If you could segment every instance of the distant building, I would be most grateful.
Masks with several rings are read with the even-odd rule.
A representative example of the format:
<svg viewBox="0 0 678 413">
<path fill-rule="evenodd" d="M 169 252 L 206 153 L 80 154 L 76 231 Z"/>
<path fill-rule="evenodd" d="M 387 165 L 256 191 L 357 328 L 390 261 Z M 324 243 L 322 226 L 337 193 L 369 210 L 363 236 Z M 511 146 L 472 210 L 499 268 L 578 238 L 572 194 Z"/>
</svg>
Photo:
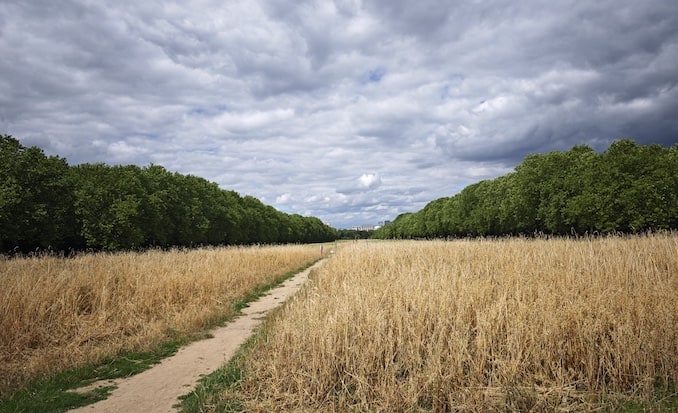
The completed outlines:
<svg viewBox="0 0 678 413">
<path fill-rule="evenodd" d="M 361 231 L 373 231 L 378 229 L 390 223 L 392 221 L 388 220 L 383 220 L 385 221 L 379 221 L 377 225 L 370 225 L 366 224 L 358 226 L 355 226 L 351 228 L 352 230 Z"/>
</svg>

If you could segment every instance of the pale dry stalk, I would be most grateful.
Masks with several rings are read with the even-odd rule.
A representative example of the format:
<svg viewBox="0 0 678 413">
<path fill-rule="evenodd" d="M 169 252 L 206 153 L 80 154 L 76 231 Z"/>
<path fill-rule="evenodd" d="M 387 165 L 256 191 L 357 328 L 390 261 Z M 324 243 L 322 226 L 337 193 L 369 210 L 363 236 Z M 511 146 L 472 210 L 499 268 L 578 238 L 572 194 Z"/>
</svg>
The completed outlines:
<svg viewBox="0 0 678 413">
<path fill-rule="evenodd" d="M 214 321 L 234 314 L 234 303 L 260 285 L 270 283 L 282 275 L 317 259 L 317 246 L 291 246 L 212 248 L 208 249 L 163 251 L 156 250 L 140 253 L 96 254 L 67 258 L 47 257 L 0 260 L 0 386 L 0 391 L 11 391 L 30 379 L 59 370 L 95 362 L 125 350 L 146 350 L 169 338 L 187 336 L 200 330 Z"/>
<path fill-rule="evenodd" d="M 643 398 L 650 397 L 657 387 L 678 383 L 678 238 L 674 235 L 652 235 L 639 237 L 578 240 L 537 240 L 519 239 L 491 241 L 372 242 L 346 245 L 319 271 L 308 288 L 268 324 L 268 332 L 242 364 L 247 374 L 240 395 L 249 410 L 421 411 L 554 410 L 582 409 L 603 392 Z"/>
</svg>

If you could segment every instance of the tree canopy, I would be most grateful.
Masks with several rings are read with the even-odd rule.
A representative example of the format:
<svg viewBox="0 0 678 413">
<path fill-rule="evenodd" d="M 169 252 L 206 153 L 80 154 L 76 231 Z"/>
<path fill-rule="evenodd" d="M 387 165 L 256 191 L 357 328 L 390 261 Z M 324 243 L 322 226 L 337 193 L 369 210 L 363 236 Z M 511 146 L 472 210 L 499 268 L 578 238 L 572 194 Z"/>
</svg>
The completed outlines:
<svg viewBox="0 0 678 413">
<path fill-rule="evenodd" d="M 573 234 L 622 232 L 627 233 L 652 230 L 678 229 L 678 145 L 668 148 L 657 145 L 641 146 L 627 138 L 615 142 L 602 154 L 585 145 L 576 146 L 566 152 L 558 151 L 529 155 L 510 173 L 492 180 L 485 180 L 468 186 L 456 195 L 432 201 L 418 212 L 401 214 L 392 222 L 376 231 L 374 236 L 378 238 L 420 238 L 484 236 L 543 233 L 564 235 Z"/>
<path fill-rule="evenodd" d="M 221 189 L 217 184 L 195 176 L 169 172 L 161 166 L 112 166 L 100 163 L 70 166 L 64 158 L 46 155 L 37 147 L 26 148 L 16 139 L 8 135 L 0 135 L 0 252 L 20 251 L 25 252 L 41 249 L 67 250 L 76 249 L 116 250 L 153 247 L 271 243 L 322 242 L 336 239 L 337 231 L 316 218 L 283 213 L 251 196 L 241 197 L 237 192 Z"/>
</svg>

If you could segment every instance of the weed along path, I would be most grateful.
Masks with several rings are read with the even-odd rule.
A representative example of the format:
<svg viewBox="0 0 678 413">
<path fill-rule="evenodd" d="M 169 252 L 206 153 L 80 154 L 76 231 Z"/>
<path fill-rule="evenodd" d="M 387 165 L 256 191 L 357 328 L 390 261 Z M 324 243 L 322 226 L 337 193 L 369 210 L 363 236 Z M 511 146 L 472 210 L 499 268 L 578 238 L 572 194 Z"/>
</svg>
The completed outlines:
<svg viewBox="0 0 678 413">
<path fill-rule="evenodd" d="M 77 412 L 134 412 L 153 413 L 176 412 L 175 405 L 179 402 L 178 397 L 192 391 L 201 377 L 219 368 L 234 355 L 237 349 L 246 341 L 268 312 L 281 304 L 304 284 L 312 270 L 323 264 L 323 259 L 273 289 L 241 311 L 243 314 L 224 326 L 211 331 L 212 338 L 195 342 L 179 350 L 175 355 L 164 360 L 159 364 L 132 377 L 97 383 L 101 386 L 117 386 L 107 399 L 72 411 Z"/>
</svg>

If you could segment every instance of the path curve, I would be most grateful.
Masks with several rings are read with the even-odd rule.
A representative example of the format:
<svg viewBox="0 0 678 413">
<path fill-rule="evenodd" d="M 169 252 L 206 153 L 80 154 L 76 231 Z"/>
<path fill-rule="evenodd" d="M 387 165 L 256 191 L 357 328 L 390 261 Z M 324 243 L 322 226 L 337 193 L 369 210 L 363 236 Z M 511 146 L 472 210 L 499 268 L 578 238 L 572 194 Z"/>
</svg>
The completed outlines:
<svg viewBox="0 0 678 413">
<path fill-rule="evenodd" d="M 175 355 L 165 359 L 157 365 L 132 377 L 107 381 L 98 385 L 103 386 L 117 385 L 107 399 L 72 411 L 89 413 L 96 412 L 131 412 L 158 413 L 177 412 L 173 406 L 179 402 L 178 397 L 188 393 L 195 388 L 199 379 L 219 368 L 233 356 L 238 348 L 246 341 L 268 312 L 281 304 L 305 283 L 311 271 L 324 263 L 323 259 L 289 279 L 279 286 L 268 291 L 266 295 L 250 303 L 248 307 L 242 310 L 243 315 L 239 316 L 224 326 L 211 331 L 213 338 L 198 341 L 180 349 Z"/>
</svg>

